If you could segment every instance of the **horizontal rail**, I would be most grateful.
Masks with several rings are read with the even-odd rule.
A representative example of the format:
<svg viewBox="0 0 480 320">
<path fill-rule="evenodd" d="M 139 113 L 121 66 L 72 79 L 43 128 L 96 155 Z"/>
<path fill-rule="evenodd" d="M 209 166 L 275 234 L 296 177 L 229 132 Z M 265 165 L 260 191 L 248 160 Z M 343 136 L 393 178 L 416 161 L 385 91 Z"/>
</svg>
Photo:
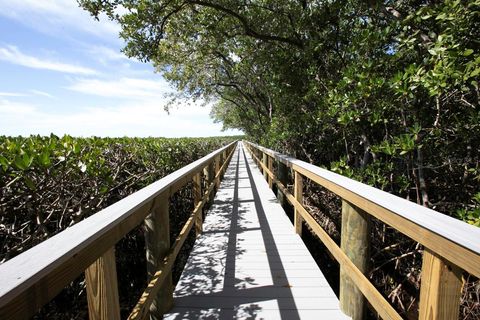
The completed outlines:
<svg viewBox="0 0 480 320">
<path fill-rule="evenodd" d="M 468 224 L 464 222 L 394 195 L 300 160 L 290 157 L 252 143 L 243 141 L 248 145 L 258 149 L 329 190 L 375 217 L 437 253 L 476 277 L 480 277 L 480 228 Z"/>
<path fill-rule="evenodd" d="M 98 258 L 113 246 L 130 231 L 141 223 L 151 211 L 156 197 L 166 192 L 172 194 L 191 181 L 192 177 L 226 151 L 236 145 L 235 141 L 178 170 L 167 176 L 106 208 L 6 262 L 0 265 L 0 319 L 22 319 L 30 317 L 42 306 L 53 298 L 67 285 L 76 278 Z"/>
<path fill-rule="evenodd" d="M 342 311 L 356 319 L 362 319 L 363 302 L 358 298 L 364 296 L 383 319 L 401 319 L 400 315 L 378 291 L 358 267 L 357 262 L 368 261 L 369 257 L 362 255 L 359 261 L 359 251 L 349 251 L 354 241 L 358 241 L 355 248 L 364 248 L 369 246 L 368 240 L 360 240 L 359 234 L 369 229 L 361 229 L 363 223 L 362 213 L 373 216 L 425 246 L 422 267 L 422 280 L 420 296 L 420 319 L 453 319 L 457 317 L 463 282 L 459 268 L 464 270 L 475 276 L 480 277 L 480 229 L 461 221 L 380 190 L 305 162 L 276 152 L 249 142 L 244 141 L 254 159 L 269 181 L 273 181 L 287 200 L 295 209 L 295 222 L 303 220 L 320 239 L 340 265 L 341 269 L 340 280 L 340 302 Z M 297 198 L 297 188 L 303 176 L 333 192 L 342 199 L 342 243 L 340 248 L 305 208 L 301 203 L 302 195 Z M 286 181 L 280 181 L 272 171 L 271 158 L 295 171 L 295 196 L 286 187 Z M 296 225 L 295 230 L 301 233 L 301 227 Z M 353 287 L 349 287 L 349 283 L 353 283 Z M 358 295 L 354 289 L 360 290 Z M 349 221 L 345 226 L 343 221 Z M 351 258 L 356 258 L 355 264 Z"/>
<path fill-rule="evenodd" d="M 217 173 L 214 179 L 204 194 L 201 201 L 198 203 L 180 232 L 158 271 L 153 276 L 138 302 L 132 311 L 128 318 L 129 320 L 146 319 L 148 315 L 149 307 L 151 304 L 160 287 L 166 279 L 166 276 L 171 269 L 175 260 L 187 237 L 198 215 L 201 215 L 203 206 L 208 202 L 210 194 L 213 191 L 217 181 L 220 181 L 221 176 L 229 162 L 235 150 L 232 150 L 223 164 Z"/>
<path fill-rule="evenodd" d="M 378 291 L 371 283 L 368 279 L 350 260 L 342 250 L 320 225 L 297 200 L 290 192 L 285 185 L 281 183 L 269 169 L 260 160 L 253 153 L 252 156 L 282 192 L 286 197 L 288 201 L 295 209 L 299 211 L 305 222 L 311 227 L 313 232 L 318 236 L 336 260 L 348 270 L 350 276 L 355 282 L 363 294 L 383 319 L 401 320 L 402 318 L 398 313 Z"/>
</svg>

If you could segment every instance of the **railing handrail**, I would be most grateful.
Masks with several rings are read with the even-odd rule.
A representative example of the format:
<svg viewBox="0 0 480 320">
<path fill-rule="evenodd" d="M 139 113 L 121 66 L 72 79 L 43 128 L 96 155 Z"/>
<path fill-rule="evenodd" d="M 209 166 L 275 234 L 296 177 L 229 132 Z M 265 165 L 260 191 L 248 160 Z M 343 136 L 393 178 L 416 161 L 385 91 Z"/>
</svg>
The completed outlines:
<svg viewBox="0 0 480 320">
<path fill-rule="evenodd" d="M 243 141 L 251 145 L 295 170 L 306 172 L 337 186 L 342 189 L 346 189 L 370 203 L 374 204 L 419 226 L 424 229 L 450 241 L 455 244 L 472 252 L 472 254 L 477 256 L 474 262 L 465 258 L 467 257 L 458 256 L 452 257 L 453 253 L 447 252 L 441 255 L 477 277 L 480 277 L 480 228 L 469 224 L 426 207 L 417 204 L 392 194 L 341 175 L 306 162 L 277 152 L 248 141 Z M 425 236 L 420 243 L 431 248 L 432 244 Z M 408 236 L 416 240 L 421 235 L 411 235 L 408 231 Z M 329 190 L 331 187 L 320 183 Z M 391 225 L 393 228 L 398 229 L 395 225 Z M 469 264 L 463 264 L 467 260 Z M 433 244 L 435 248 L 438 245 Z"/>
<path fill-rule="evenodd" d="M 279 153 L 244 140 L 252 156 L 272 188 L 274 182 L 279 192 L 278 196 L 281 203 L 289 202 L 294 208 L 294 229 L 301 236 L 303 221 L 309 226 L 312 232 L 317 236 L 340 265 L 340 306 L 342 311 L 356 319 L 362 318 L 367 299 L 382 319 L 402 319 L 401 315 L 397 312 L 366 276 L 370 259 L 370 216 L 376 218 L 424 246 L 422 262 L 420 294 L 419 319 L 429 319 L 450 320 L 458 317 L 463 284 L 461 268 L 475 276 L 480 277 L 480 229 L 461 221 L 375 188 L 308 163 Z M 303 204 L 303 193 L 304 177 L 332 192 L 342 199 L 341 226 L 341 242 L 340 247 L 313 217 Z M 294 188 L 293 193 L 287 188 L 288 180 L 287 167 L 294 171 Z M 273 160 L 277 162 L 277 173 L 274 173 Z"/>
<path fill-rule="evenodd" d="M 55 290 L 38 284 L 40 280 L 44 279 L 54 287 L 63 287 L 79 275 L 104 252 L 114 245 L 120 239 L 144 220 L 151 210 L 156 197 L 165 192 L 174 193 L 191 180 L 193 176 L 199 172 L 214 159 L 237 142 L 235 141 L 222 147 L 149 185 L 102 210 L 0 265 L 0 309 L 33 287 L 39 293 Z M 89 252 L 95 247 L 94 253 Z"/>
</svg>

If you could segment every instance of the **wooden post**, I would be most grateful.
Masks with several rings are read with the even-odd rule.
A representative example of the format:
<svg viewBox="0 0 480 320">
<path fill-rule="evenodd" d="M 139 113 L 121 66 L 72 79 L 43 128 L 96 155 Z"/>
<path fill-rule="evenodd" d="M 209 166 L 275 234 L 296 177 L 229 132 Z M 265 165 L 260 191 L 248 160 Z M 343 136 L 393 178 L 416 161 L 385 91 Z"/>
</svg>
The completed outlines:
<svg viewBox="0 0 480 320">
<path fill-rule="evenodd" d="M 220 155 L 217 155 L 215 158 L 215 172 L 214 177 L 219 173 L 220 169 Z M 220 179 L 219 179 L 215 181 L 216 187 L 216 192 L 219 189 L 220 185 Z"/>
<path fill-rule="evenodd" d="M 294 191 L 294 195 L 297 201 L 301 204 L 303 204 L 303 179 L 302 175 L 295 171 Z M 300 213 L 297 209 L 295 209 L 294 214 L 294 224 L 295 232 L 301 236 L 302 236 L 302 220 L 303 220 Z"/>
<path fill-rule="evenodd" d="M 214 164 L 212 160 L 204 169 L 204 172 L 206 184 L 207 189 L 208 189 L 213 181 L 214 177 Z M 203 207 L 205 208 L 209 208 L 214 198 L 214 192 L 211 192 L 209 196 L 209 199 L 206 206 Z"/>
<path fill-rule="evenodd" d="M 421 278 L 419 319 L 434 319 L 438 320 L 457 319 L 459 315 L 460 300 L 463 286 L 462 271 L 457 267 L 436 254 L 427 248 L 424 248 Z"/>
<path fill-rule="evenodd" d="M 288 181 L 288 169 L 286 165 L 279 161 L 277 163 L 277 179 L 286 187 L 287 187 Z M 281 192 L 280 188 L 277 188 L 277 198 L 282 207 L 285 208 L 287 204 L 288 203 L 285 195 Z"/>
<path fill-rule="evenodd" d="M 152 211 L 145 220 L 145 225 L 146 229 L 145 236 L 146 251 L 147 269 L 147 273 L 150 280 L 161 265 L 170 248 L 169 205 L 169 195 L 167 191 L 155 198 L 154 206 Z M 171 273 L 170 273 L 161 287 L 150 308 L 150 319 L 162 319 L 164 313 L 171 309 L 173 305 L 173 289 Z"/>
<path fill-rule="evenodd" d="M 222 161 L 221 165 L 223 165 L 226 161 L 228 157 L 229 152 L 227 151 L 229 150 L 225 150 L 222 154 Z M 225 166 L 222 171 L 222 178 L 223 178 L 225 171 L 226 173 L 227 166 Z"/>
<path fill-rule="evenodd" d="M 361 272 L 366 273 L 368 266 L 370 250 L 370 243 L 369 239 L 370 229 L 370 219 L 368 214 L 344 200 L 342 200 L 342 215 L 341 238 L 341 248 L 349 258 Z M 366 305 L 364 296 L 341 266 L 340 271 L 340 308 L 346 315 L 352 317 L 352 320 L 358 320 L 363 319 Z"/>
<path fill-rule="evenodd" d="M 120 320 L 120 312 L 118 290 L 115 256 L 115 251 L 114 247 L 112 247 L 100 257 L 91 265 L 85 270 L 85 277 L 89 314 L 89 319 L 93 320 L 100 319 L 107 319 Z"/>
<path fill-rule="evenodd" d="M 273 173 L 273 161 L 272 157 L 269 156 L 268 159 L 268 167 L 269 171 Z M 273 179 L 269 176 L 268 179 L 268 183 L 271 190 L 273 186 Z"/>
<path fill-rule="evenodd" d="M 199 202 L 201 202 L 202 198 L 201 174 L 201 172 L 200 171 L 199 173 L 195 174 L 193 178 L 193 186 L 194 204 L 194 208 L 196 207 Z M 195 218 L 195 225 L 196 235 L 198 236 L 200 235 L 202 231 L 203 218 L 202 209 L 201 211 L 200 209 Z"/>
<path fill-rule="evenodd" d="M 268 162 L 267 158 L 268 156 L 267 154 L 262 152 L 262 162 L 265 167 L 268 167 Z M 269 181 L 268 180 L 268 176 L 269 177 L 267 172 L 268 171 L 262 168 L 263 173 L 265 180 Z"/>
</svg>

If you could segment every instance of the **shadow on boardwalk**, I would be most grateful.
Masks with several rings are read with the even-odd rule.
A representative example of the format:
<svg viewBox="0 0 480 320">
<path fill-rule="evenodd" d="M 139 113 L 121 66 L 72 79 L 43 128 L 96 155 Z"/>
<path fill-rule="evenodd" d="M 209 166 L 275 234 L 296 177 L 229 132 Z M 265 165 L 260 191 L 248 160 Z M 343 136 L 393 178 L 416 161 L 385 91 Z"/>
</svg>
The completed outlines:
<svg viewBox="0 0 480 320">
<path fill-rule="evenodd" d="M 164 319 L 298 319 L 311 317 L 301 317 L 298 310 L 297 299 L 304 305 L 312 304 L 312 308 L 307 306 L 306 310 L 318 308 L 312 298 L 334 300 L 331 311 L 338 309 L 338 302 L 328 285 L 305 248 L 299 252 L 297 247 L 303 244 L 298 236 L 294 234 L 291 226 L 277 202 L 271 197 L 265 198 L 252 174 L 252 163 L 240 145 L 233 157 L 217 195 L 204 223 L 204 231 L 198 239 L 190 256 L 185 269 L 175 290 L 175 307 Z M 283 215 L 280 220 L 267 215 Z M 279 247 L 283 247 L 284 257 L 280 254 Z M 289 272 L 285 267 L 284 263 L 290 265 Z M 275 213 L 270 209 L 271 205 L 275 206 Z M 298 292 L 299 297 L 295 297 L 293 290 Z M 316 275 L 310 272 L 316 268 Z M 303 258 L 306 253 L 308 259 Z"/>
</svg>

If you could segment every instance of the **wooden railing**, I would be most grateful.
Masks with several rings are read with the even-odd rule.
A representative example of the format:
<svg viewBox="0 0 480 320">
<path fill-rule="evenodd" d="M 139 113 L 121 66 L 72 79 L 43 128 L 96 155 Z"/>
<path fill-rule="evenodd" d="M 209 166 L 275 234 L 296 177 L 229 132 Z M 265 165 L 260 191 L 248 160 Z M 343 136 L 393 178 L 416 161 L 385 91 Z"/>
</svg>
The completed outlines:
<svg viewBox="0 0 480 320">
<path fill-rule="evenodd" d="M 301 234 L 301 223 L 305 222 L 320 239 L 340 265 L 340 304 L 343 312 L 355 319 L 363 319 L 365 307 L 365 297 L 383 319 L 401 319 L 400 315 L 376 289 L 365 275 L 369 258 L 369 232 L 370 216 L 375 217 L 424 246 L 421 279 L 419 319 L 457 319 L 459 314 L 460 296 L 463 284 L 462 277 L 462 270 L 480 278 L 480 229 L 458 220 L 388 193 L 318 167 L 249 142 L 244 143 L 271 186 L 276 183 L 280 202 L 287 200 L 295 209 L 294 223 L 296 232 Z M 322 228 L 303 206 L 303 178 L 307 178 L 338 195 L 342 200 L 341 244 L 340 248 L 335 242 Z M 294 178 L 294 195 L 287 188 L 288 170 L 292 171 Z M 272 166 L 274 161 L 277 169 L 275 174 Z"/>
<path fill-rule="evenodd" d="M 0 319 L 23 319 L 30 318 L 44 305 L 52 299 L 66 286 L 85 271 L 88 306 L 90 319 L 120 319 L 120 313 L 114 248 L 116 243 L 130 231 L 145 220 L 147 259 L 149 278 L 149 284 L 128 319 L 144 319 L 151 312 L 160 317 L 172 304 L 172 289 L 171 271 L 175 259 L 194 224 L 197 235 L 202 229 L 202 207 L 212 199 L 213 191 L 217 188 L 235 149 L 236 141 L 186 166 L 80 222 L 25 252 L 0 265 Z M 186 185 L 193 180 L 195 205 L 193 211 L 172 246 L 170 246 L 169 217 L 169 197 Z M 202 175 L 204 175 L 208 187 L 202 191 Z"/>
</svg>

